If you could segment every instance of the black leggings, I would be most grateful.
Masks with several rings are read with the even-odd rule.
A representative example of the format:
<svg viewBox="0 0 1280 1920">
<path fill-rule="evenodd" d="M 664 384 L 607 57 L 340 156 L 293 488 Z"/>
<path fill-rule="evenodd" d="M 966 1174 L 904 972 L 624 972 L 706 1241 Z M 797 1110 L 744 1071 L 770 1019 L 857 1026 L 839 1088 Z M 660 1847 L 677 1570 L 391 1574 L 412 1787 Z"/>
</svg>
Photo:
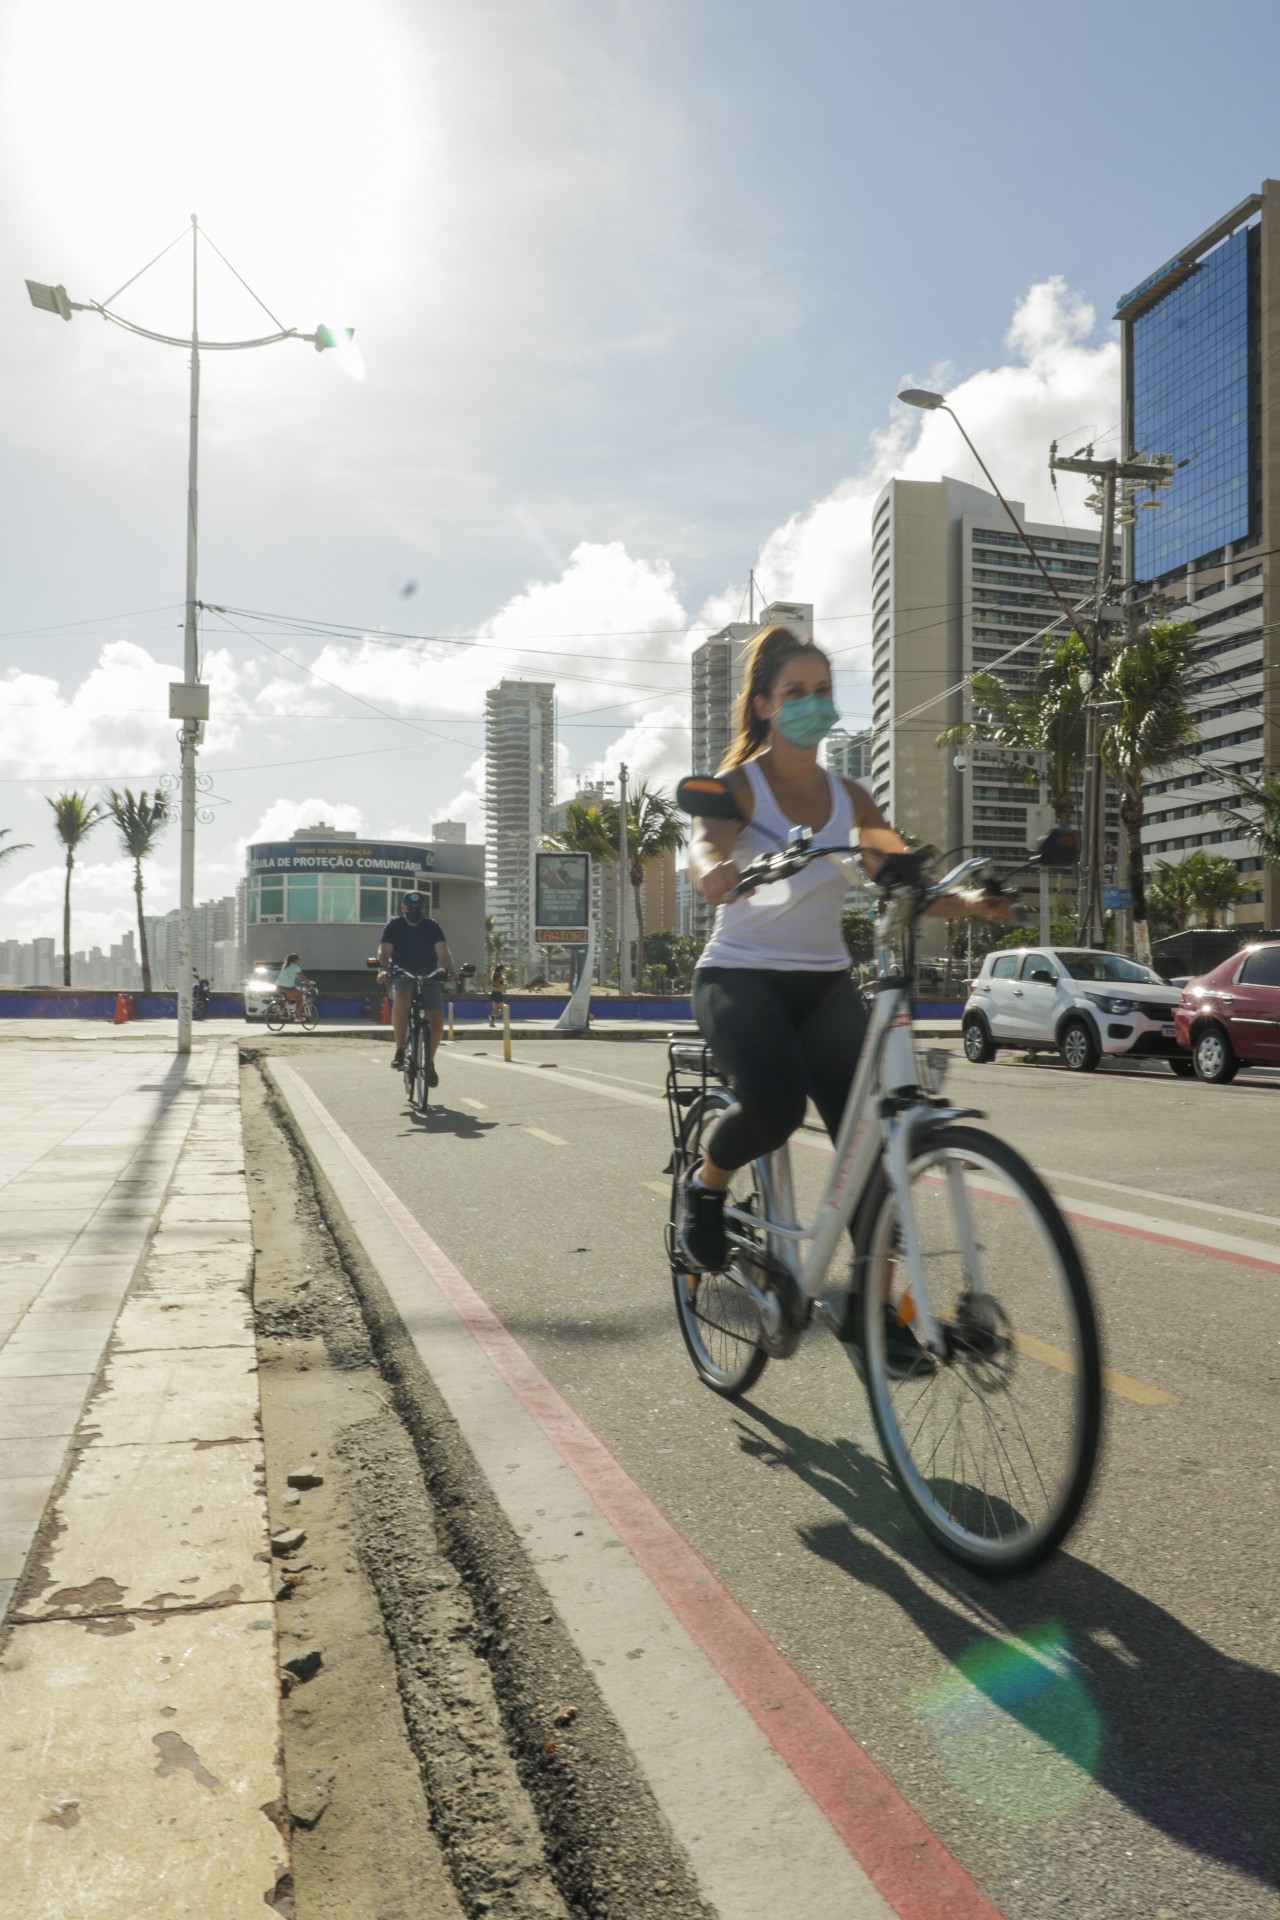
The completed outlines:
<svg viewBox="0 0 1280 1920">
<path fill-rule="evenodd" d="M 862 1000 L 847 973 L 708 967 L 696 970 L 692 1000 L 697 1023 L 738 1101 L 719 1119 L 703 1145 L 716 1166 L 730 1172 L 780 1147 L 803 1122 L 807 1098 L 811 1096 L 830 1136 L 835 1138 L 855 1073 L 868 1022 Z"/>
</svg>

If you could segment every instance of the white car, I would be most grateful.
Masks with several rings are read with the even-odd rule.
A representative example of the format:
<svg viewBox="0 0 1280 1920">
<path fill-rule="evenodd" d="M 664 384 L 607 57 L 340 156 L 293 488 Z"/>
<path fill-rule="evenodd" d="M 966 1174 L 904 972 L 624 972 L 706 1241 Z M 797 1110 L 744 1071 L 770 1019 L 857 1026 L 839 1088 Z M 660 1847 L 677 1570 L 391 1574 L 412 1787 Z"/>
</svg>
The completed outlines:
<svg viewBox="0 0 1280 1920">
<path fill-rule="evenodd" d="M 267 1006 L 275 996 L 279 966 L 263 964 L 255 966 L 251 975 L 243 984 L 245 1015 L 246 1020 L 264 1019 Z"/>
<path fill-rule="evenodd" d="M 988 953 L 972 986 L 961 1020 L 965 1055 L 973 1064 L 990 1060 L 1001 1047 L 1057 1050 L 1069 1070 L 1092 1072 L 1104 1057 L 1155 1057 L 1167 1060 L 1174 1073 L 1187 1078 L 1193 1071 L 1189 1053 L 1177 1040 L 1173 1016 L 1182 996 L 1155 972 L 1114 953 L 1098 950 L 1028 947 Z"/>
</svg>

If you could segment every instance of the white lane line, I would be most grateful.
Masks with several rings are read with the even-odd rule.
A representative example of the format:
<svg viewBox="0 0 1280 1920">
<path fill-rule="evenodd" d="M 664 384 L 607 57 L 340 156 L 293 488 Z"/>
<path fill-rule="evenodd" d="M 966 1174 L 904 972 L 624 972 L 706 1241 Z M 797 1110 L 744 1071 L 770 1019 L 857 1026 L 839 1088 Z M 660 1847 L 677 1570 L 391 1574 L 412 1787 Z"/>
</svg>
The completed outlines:
<svg viewBox="0 0 1280 1920">
<path fill-rule="evenodd" d="M 1068 1218 L 1152 1242 L 1268 1271 L 1280 1272 L 1280 1248 L 1272 1243 L 1223 1234 L 1173 1219 L 1112 1208 L 1080 1196 L 1067 1195 L 1055 1189 L 1055 1196 Z M 566 1073 L 557 1084 L 577 1087 L 598 1096 L 665 1111 L 666 1100 L 578 1079 Z M 829 1140 L 793 1135 L 793 1144 L 827 1156 L 833 1151 Z M 537 1073 L 536 1068 L 486 1059 L 484 1064 L 505 1072 Z M 1058 1176 L 1069 1183 L 1073 1175 Z"/>
<path fill-rule="evenodd" d="M 642 1080 L 627 1076 L 605 1072 L 601 1070 L 578 1066 L 575 1072 L 631 1086 L 641 1087 L 649 1091 L 662 1083 L 656 1083 L 652 1080 Z"/>
<path fill-rule="evenodd" d="M 461 1096 L 461 1103 L 477 1111 L 483 1111 L 487 1110 L 487 1104 L 465 1096 Z"/>
<path fill-rule="evenodd" d="M 644 1180 L 639 1184 L 665 1198 L 669 1197 L 670 1189 L 669 1184 L 652 1180 Z"/>
<path fill-rule="evenodd" d="M 526 1126 L 522 1129 L 534 1137 L 550 1144 L 563 1147 L 569 1144 L 566 1140 L 547 1131 L 531 1126 Z"/>
<path fill-rule="evenodd" d="M 1097 1187 L 1134 1197 L 1159 1201 L 1182 1208 L 1208 1212 L 1269 1226 L 1280 1227 L 1280 1217 L 1257 1213 L 1227 1205 L 1192 1200 L 1157 1190 L 1149 1190 L 1080 1174 L 1040 1168 L 1043 1177 Z"/>
</svg>

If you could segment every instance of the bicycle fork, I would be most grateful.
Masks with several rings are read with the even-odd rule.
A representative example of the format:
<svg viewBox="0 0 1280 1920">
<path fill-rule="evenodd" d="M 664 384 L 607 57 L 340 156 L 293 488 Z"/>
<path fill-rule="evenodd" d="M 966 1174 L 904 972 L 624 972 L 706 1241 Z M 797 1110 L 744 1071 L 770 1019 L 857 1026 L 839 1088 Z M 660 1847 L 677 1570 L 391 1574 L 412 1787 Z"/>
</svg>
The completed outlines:
<svg viewBox="0 0 1280 1920">
<path fill-rule="evenodd" d="M 933 1309 L 924 1254 L 911 1191 L 910 1167 L 914 1149 L 914 1135 L 921 1123 L 962 1117 L 962 1110 L 919 1109 L 885 1120 L 884 1166 L 893 1195 L 897 1221 L 915 1309 L 915 1334 L 920 1343 L 942 1359 L 947 1353 L 946 1337 Z M 951 1210 L 951 1218 L 968 1291 L 975 1296 L 989 1292 L 963 1168 L 955 1158 L 948 1158 L 945 1167 Z"/>
</svg>

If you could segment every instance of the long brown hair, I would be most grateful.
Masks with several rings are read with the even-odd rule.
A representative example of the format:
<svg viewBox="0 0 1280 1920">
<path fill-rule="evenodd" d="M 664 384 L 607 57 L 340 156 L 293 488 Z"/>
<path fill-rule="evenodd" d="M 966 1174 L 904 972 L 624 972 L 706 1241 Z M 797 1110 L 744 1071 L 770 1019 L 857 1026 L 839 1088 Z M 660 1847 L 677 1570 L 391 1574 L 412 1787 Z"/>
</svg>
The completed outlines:
<svg viewBox="0 0 1280 1920">
<path fill-rule="evenodd" d="M 814 645 L 786 626 L 773 626 L 760 633 L 752 644 L 742 691 L 735 705 L 733 717 L 735 736 L 720 771 L 740 766 L 762 750 L 768 738 L 768 723 L 755 712 L 755 697 L 769 695 L 785 662 L 796 654 L 814 652 L 826 658 Z"/>
</svg>

